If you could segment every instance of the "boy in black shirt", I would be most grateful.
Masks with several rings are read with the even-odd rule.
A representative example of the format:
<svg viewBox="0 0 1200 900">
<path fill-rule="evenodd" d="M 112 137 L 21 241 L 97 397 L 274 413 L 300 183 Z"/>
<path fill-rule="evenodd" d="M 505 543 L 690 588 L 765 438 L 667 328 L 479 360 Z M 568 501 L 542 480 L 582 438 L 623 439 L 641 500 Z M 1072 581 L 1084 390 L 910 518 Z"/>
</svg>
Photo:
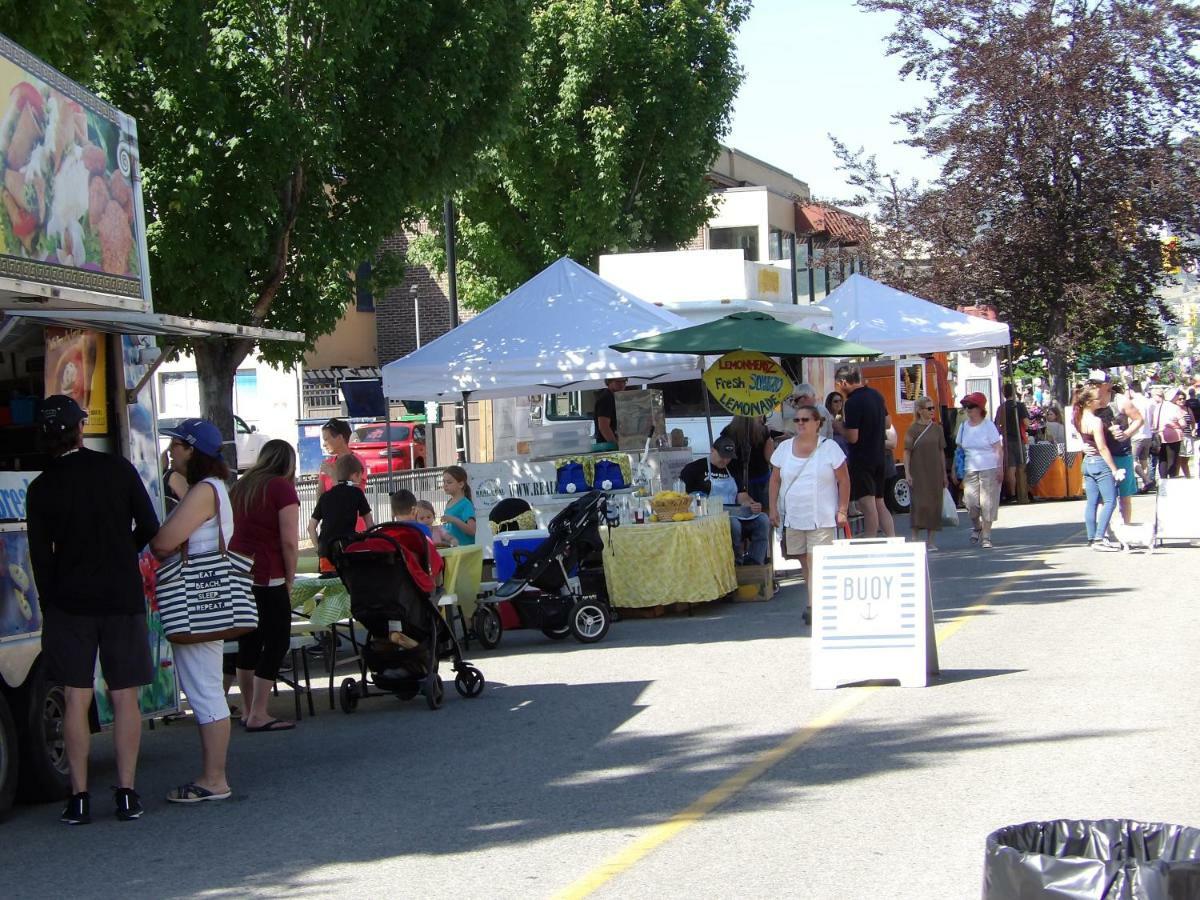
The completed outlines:
<svg viewBox="0 0 1200 900">
<path fill-rule="evenodd" d="M 335 469 L 336 483 L 319 497 L 308 526 L 308 532 L 321 557 L 329 559 L 332 541 L 355 534 L 358 517 L 362 518 L 367 529 L 373 526 L 371 507 L 358 483 L 362 473 L 362 464 L 354 454 L 347 454 L 337 458 Z"/>
</svg>

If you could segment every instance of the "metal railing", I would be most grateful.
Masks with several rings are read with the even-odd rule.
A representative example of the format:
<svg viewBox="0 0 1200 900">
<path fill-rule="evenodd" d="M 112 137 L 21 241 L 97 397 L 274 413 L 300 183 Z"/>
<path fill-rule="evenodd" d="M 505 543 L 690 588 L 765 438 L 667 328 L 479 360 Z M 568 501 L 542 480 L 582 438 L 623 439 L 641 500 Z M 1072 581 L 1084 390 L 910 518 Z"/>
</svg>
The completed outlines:
<svg viewBox="0 0 1200 900">
<path fill-rule="evenodd" d="M 376 522 L 382 522 L 391 520 L 390 503 L 390 493 L 403 488 L 412 492 L 418 500 L 426 500 L 432 503 L 439 516 L 445 509 L 447 498 L 442 487 L 442 469 L 427 469 L 395 471 L 390 477 L 386 473 L 368 476 L 365 493 Z M 300 541 L 307 542 L 307 528 L 318 498 L 318 475 L 301 475 L 296 477 L 296 488 L 300 501 Z"/>
</svg>

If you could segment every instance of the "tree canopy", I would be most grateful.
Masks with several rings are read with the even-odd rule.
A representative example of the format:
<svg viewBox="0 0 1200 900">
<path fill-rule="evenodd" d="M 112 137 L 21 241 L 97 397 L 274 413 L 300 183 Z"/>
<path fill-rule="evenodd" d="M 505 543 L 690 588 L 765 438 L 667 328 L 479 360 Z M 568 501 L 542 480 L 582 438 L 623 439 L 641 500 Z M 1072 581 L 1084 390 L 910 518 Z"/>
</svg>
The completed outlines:
<svg viewBox="0 0 1200 900">
<path fill-rule="evenodd" d="M 475 166 L 477 155 L 505 124 L 529 25 L 529 7 L 518 0 L 291 0 L 186 0 L 124 4 L 119 13 L 126 30 L 106 36 L 99 28 L 106 2 L 67 0 L 61 5 L 82 30 L 64 26 L 45 31 L 42 12 L 22 18 L 20 8 L 42 5 L 10 3 L 0 27 L 54 64 L 58 63 L 138 121 L 155 307 L 162 311 L 307 332 L 311 340 L 333 329 L 350 296 L 350 273 L 417 210 L 458 183 Z M 250 341 L 200 342 L 196 348 L 205 412 L 229 428 L 233 372 L 253 345 Z M 291 361 L 303 348 L 266 345 L 265 357 Z"/>
<path fill-rule="evenodd" d="M 719 151 L 719 139 L 727 132 L 730 108 L 742 76 L 735 57 L 735 33 L 750 9 L 747 0 L 534 0 L 531 38 L 524 52 L 514 125 L 483 154 L 481 176 L 458 194 L 458 279 L 465 304 L 485 307 L 562 255 L 592 266 L 600 253 L 635 249 L 673 249 L 693 237 L 712 212 L 705 177 Z M 421 257 L 441 269 L 445 264 L 439 212 L 431 209 L 429 219 L 437 227 L 416 244 Z"/>
<path fill-rule="evenodd" d="M 1200 121 L 1197 40 L 1200 36 L 1200 10 L 1190 3 L 1162 0 L 858 0 L 862 8 L 898 15 L 888 50 L 903 60 L 901 75 L 926 80 L 933 90 L 926 105 L 899 114 L 913 145 L 942 161 L 940 178 L 922 189 L 880 172 L 869 155 L 841 150 L 843 161 L 889 228 L 906 228 L 915 258 L 905 265 L 894 257 L 882 267 L 928 296 L 950 304 L 994 303 L 1026 351 L 1044 350 L 1061 378 L 1069 361 L 1089 348 L 1118 338 L 1133 343 L 1160 341 L 1164 309 L 1154 293 L 1168 276 L 1161 246 L 1167 236 L 1200 234 L 1200 168 L 1193 138 Z"/>
</svg>

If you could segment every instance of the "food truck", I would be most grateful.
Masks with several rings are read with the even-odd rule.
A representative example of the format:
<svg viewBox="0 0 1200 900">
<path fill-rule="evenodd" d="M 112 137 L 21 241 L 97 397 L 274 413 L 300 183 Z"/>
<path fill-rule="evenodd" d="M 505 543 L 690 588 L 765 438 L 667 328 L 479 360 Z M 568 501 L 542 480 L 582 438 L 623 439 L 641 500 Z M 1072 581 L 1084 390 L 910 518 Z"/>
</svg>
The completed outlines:
<svg viewBox="0 0 1200 900">
<path fill-rule="evenodd" d="M 51 393 L 72 396 L 88 414 L 84 429 L 86 447 L 127 457 L 138 471 L 162 517 L 162 482 L 151 377 L 165 355 L 158 342 L 216 339 L 303 340 L 303 335 L 153 313 L 151 300 L 136 126 L 133 120 L 0 35 L 0 384 L 0 816 L 10 807 L 19 786 L 31 798 L 65 795 L 68 781 L 63 735 L 64 693 L 43 664 L 40 641 L 42 617 L 30 560 L 25 521 L 25 491 L 48 460 L 35 422 L 40 400 Z M 171 653 L 155 611 L 152 561 L 142 556 L 156 680 L 139 691 L 142 714 L 151 718 L 178 709 L 178 689 Z M 95 730 L 111 724 L 112 711 L 98 670 L 92 720 Z"/>
</svg>

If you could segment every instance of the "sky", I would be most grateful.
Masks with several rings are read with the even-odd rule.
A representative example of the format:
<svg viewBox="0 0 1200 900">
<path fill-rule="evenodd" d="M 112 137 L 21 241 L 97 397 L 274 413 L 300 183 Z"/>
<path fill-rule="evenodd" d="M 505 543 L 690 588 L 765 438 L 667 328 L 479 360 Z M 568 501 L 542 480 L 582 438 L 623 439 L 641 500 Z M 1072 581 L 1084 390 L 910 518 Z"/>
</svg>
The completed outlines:
<svg viewBox="0 0 1200 900">
<path fill-rule="evenodd" d="M 808 184 L 814 198 L 836 201 L 852 194 L 838 169 L 828 135 L 832 133 L 853 149 L 864 147 L 877 156 L 882 169 L 926 181 L 936 174 L 936 167 L 915 150 L 896 143 L 905 137 L 904 129 L 891 121 L 893 114 L 920 104 L 928 92 L 925 84 L 901 81 L 898 74 L 901 61 L 885 54 L 885 40 L 894 19 L 890 14 L 863 12 L 850 0 L 756 0 L 738 38 L 738 56 L 746 74 L 731 115 L 732 128 L 724 143 L 782 169 Z"/>
</svg>

